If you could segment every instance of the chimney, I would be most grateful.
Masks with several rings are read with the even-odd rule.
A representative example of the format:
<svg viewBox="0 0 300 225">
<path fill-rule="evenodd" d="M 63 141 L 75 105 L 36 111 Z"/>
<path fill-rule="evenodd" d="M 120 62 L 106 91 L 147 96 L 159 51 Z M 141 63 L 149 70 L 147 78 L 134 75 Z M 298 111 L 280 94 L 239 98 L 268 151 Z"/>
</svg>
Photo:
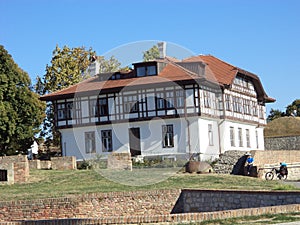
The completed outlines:
<svg viewBox="0 0 300 225">
<path fill-rule="evenodd" d="M 158 42 L 157 45 L 159 50 L 160 58 L 165 58 L 166 56 L 166 42 Z"/>
</svg>

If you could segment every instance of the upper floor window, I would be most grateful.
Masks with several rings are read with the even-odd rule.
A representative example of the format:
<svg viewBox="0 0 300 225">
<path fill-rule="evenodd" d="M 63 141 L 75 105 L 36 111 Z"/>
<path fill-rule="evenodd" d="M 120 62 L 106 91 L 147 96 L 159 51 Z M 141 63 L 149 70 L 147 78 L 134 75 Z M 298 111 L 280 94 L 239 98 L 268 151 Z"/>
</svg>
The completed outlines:
<svg viewBox="0 0 300 225">
<path fill-rule="evenodd" d="M 179 108 L 183 108 L 184 106 L 184 94 L 183 90 L 177 90 L 176 93 L 176 107 Z"/>
<path fill-rule="evenodd" d="M 225 94 L 225 107 L 227 111 L 231 111 L 232 110 L 231 107 L 231 96 L 229 94 Z"/>
<path fill-rule="evenodd" d="M 100 116 L 107 116 L 108 114 L 108 103 L 107 98 L 99 98 L 99 110 L 100 108 L 99 112 Z"/>
<path fill-rule="evenodd" d="M 57 119 L 59 120 L 68 119 L 72 119 L 73 117 L 73 102 L 67 102 L 65 103 L 58 103 L 57 106 Z"/>
<path fill-rule="evenodd" d="M 90 99 L 89 102 L 89 113 L 91 117 L 99 116 L 98 115 L 98 110 L 97 99 Z"/>
<path fill-rule="evenodd" d="M 136 73 L 137 77 L 150 76 L 155 75 L 157 74 L 157 70 L 156 65 L 151 65 L 147 66 L 141 66 L 136 68 Z"/>
<path fill-rule="evenodd" d="M 138 100 L 136 95 L 131 95 L 133 96 L 129 95 L 131 96 L 125 96 L 123 97 L 124 103 L 124 112 L 127 113 L 135 113 L 139 111 L 139 107 Z"/>
</svg>

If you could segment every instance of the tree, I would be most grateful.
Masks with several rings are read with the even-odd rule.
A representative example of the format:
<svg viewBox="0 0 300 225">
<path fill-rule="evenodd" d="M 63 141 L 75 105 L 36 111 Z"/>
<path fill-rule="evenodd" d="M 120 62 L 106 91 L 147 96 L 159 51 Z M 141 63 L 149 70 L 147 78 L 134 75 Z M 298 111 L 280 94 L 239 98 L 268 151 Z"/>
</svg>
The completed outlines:
<svg viewBox="0 0 300 225">
<path fill-rule="evenodd" d="M 270 111 L 270 113 L 267 118 L 268 123 L 269 122 L 273 120 L 278 118 L 286 116 L 285 115 L 285 113 L 280 111 L 281 110 L 275 109 L 272 108 Z"/>
<path fill-rule="evenodd" d="M 7 155 L 19 153 L 26 153 L 34 139 L 34 135 L 39 132 L 39 128 L 44 116 L 45 104 L 39 100 L 39 96 L 31 90 L 31 82 L 28 74 L 20 68 L 18 66 L 13 59 L 8 53 L 3 46 L 0 45 L 0 155 L 8 154 Z"/>
<path fill-rule="evenodd" d="M 54 50 L 50 65 L 46 65 L 46 74 L 42 78 L 38 76 L 36 86 L 36 92 L 42 95 L 63 89 L 78 83 L 83 80 L 90 77 L 89 73 L 87 71 L 88 66 L 93 62 L 97 60 L 100 65 L 100 72 L 106 72 L 115 71 L 119 69 L 120 63 L 113 56 L 108 60 L 101 56 L 96 56 L 96 52 L 91 49 L 87 49 L 84 47 L 69 48 L 68 46 L 64 46 L 62 49 L 57 46 Z M 53 107 L 51 102 L 47 102 L 46 117 L 43 123 L 43 128 L 41 134 L 42 137 L 46 138 L 46 145 L 54 144 L 56 146 L 60 146 L 60 140 L 58 132 L 55 130 L 54 123 Z"/>
<path fill-rule="evenodd" d="M 299 118 L 300 114 L 300 99 L 295 99 L 297 100 L 294 100 L 291 104 L 286 107 L 286 115 L 289 116 L 298 116 Z"/>
<path fill-rule="evenodd" d="M 155 45 L 148 50 L 144 52 L 143 53 L 143 60 L 146 61 L 150 61 L 160 58 L 160 55 L 159 50 L 157 45 Z"/>
</svg>

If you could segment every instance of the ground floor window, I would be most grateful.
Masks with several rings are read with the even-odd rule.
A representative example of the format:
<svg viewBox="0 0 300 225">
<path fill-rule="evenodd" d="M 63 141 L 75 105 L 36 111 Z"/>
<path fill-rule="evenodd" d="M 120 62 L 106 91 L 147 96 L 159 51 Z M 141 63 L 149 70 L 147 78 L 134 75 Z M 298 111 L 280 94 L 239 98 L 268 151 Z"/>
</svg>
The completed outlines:
<svg viewBox="0 0 300 225">
<path fill-rule="evenodd" d="M 230 137 L 231 147 L 235 147 L 235 138 L 234 127 L 230 127 Z"/>
<path fill-rule="evenodd" d="M 213 129 L 212 124 L 208 124 L 208 131 L 209 145 L 212 146 L 213 146 Z"/>
<path fill-rule="evenodd" d="M 94 153 L 96 152 L 95 141 L 95 133 L 94 131 L 92 132 L 85 132 L 85 147 L 86 153 Z"/>
<path fill-rule="evenodd" d="M 238 128 L 238 137 L 239 147 L 243 147 L 243 139 L 242 128 Z"/>
<path fill-rule="evenodd" d="M 102 146 L 103 152 L 108 152 L 112 151 L 113 147 L 112 149 L 112 131 L 110 130 L 102 130 L 101 133 Z"/>
<path fill-rule="evenodd" d="M 250 144 L 250 133 L 249 129 L 246 129 L 246 137 L 247 147 L 250 148 L 251 147 Z"/>
<path fill-rule="evenodd" d="M 173 125 L 163 125 L 162 128 L 163 147 L 164 148 L 169 148 L 174 147 L 174 140 Z"/>
</svg>

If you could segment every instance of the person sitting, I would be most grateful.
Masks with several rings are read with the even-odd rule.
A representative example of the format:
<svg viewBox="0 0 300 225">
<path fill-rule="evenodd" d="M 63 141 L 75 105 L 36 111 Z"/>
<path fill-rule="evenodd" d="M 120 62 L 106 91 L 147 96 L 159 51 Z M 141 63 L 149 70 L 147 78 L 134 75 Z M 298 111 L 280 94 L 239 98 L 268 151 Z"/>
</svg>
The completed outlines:
<svg viewBox="0 0 300 225">
<path fill-rule="evenodd" d="M 288 173 L 287 164 L 283 162 L 281 162 L 280 165 L 279 172 L 282 177 L 286 175 L 288 175 Z"/>
<path fill-rule="evenodd" d="M 250 175 L 250 172 L 251 168 L 253 165 L 254 160 L 251 154 L 249 153 L 245 154 L 247 155 L 247 161 L 246 159 L 247 167 L 247 175 Z"/>
</svg>

